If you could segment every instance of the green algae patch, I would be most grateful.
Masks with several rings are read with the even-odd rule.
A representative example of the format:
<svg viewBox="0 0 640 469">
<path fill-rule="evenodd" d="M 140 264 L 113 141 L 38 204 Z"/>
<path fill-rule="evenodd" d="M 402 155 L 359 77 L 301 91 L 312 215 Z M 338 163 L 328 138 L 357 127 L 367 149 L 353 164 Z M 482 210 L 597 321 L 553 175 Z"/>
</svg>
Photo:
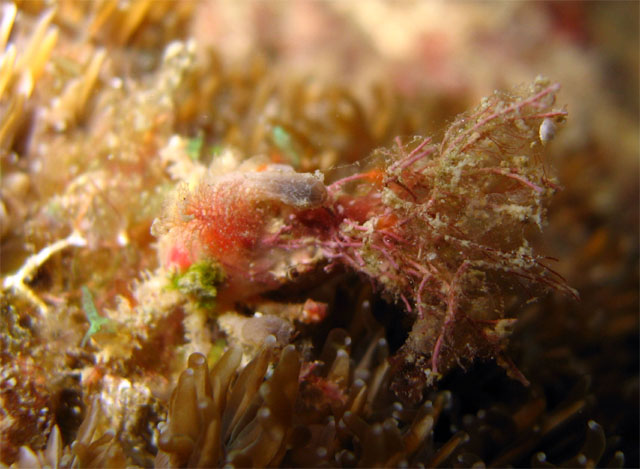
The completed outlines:
<svg viewBox="0 0 640 469">
<path fill-rule="evenodd" d="M 199 308 L 210 309 L 215 307 L 218 290 L 218 286 L 224 281 L 226 277 L 223 269 L 217 262 L 209 260 L 203 260 L 193 264 L 184 272 L 174 274 L 171 279 L 171 287 L 179 291 L 195 301 Z"/>
</svg>

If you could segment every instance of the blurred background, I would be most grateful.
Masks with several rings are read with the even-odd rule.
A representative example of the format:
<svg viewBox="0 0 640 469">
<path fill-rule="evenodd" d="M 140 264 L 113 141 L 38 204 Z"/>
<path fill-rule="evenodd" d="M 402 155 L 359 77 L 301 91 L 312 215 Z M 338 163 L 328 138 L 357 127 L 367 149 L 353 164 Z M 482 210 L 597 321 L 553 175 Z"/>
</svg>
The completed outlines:
<svg viewBox="0 0 640 469">
<path fill-rule="evenodd" d="M 174 134 L 199 144 L 195 158 L 207 164 L 220 148 L 232 147 L 245 156 L 279 153 L 300 171 L 324 170 L 329 181 L 351 170 L 377 147 L 391 144 L 395 136 L 432 135 L 437 139 L 454 117 L 494 91 L 528 84 L 541 74 L 562 85 L 557 101 L 570 115 L 547 150 L 548 164 L 561 187 L 548 210 L 548 226 L 536 241 L 540 252 L 558 259 L 554 266 L 580 294 L 581 301 L 551 294 L 524 310 L 513 337 L 511 354 L 549 411 L 558 410 L 557 461 L 581 448 L 586 421 L 597 420 L 607 437 L 601 465 L 623 452 L 626 467 L 638 467 L 639 238 L 640 82 L 639 2 L 510 2 L 345 1 L 107 2 L 23 2 L 2 7 L 0 86 L 1 239 L 3 276 L 16 270 L 28 256 L 77 228 L 88 234 L 89 250 L 54 256 L 28 284 L 54 311 L 40 320 L 32 303 L 3 294 L 2 386 L 5 447 L 2 462 L 14 462 L 19 445 L 43 446 L 41 431 L 52 426 L 53 415 L 39 424 L 5 403 L 29 394 L 50 406 L 59 423 L 66 420 L 65 440 L 71 441 L 81 418 L 71 416 L 62 396 L 73 396 L 83 410 L 90 392 L 85 381 L 60 380 L 59 374 L 93 366 L 97 360 L 63 348 L 63 343 L 78 343 L 86 328 L 79 302 L 79 286 L 89 284 L 100 308 L 117 310 L 120 295 L 131 299 L 130 284 L 158 263 L 149 229 L 172 182 L 160 151 Z M 491 365 L 481 365 L 449 377 L 442 384 L 458 398 L 461 415 L 485 406 L 508 407 L 528 393 L 515 389 Z M 189 64 L 166 63 L 165 48 L 175 40 L 193 40 Z M 101 362 L 108 373 L 146 383 L 119 360 Z M 161 370 L 140 358 L 142 369 L 169 377 L 179 369 Z M 514 464 L 527 464 L 530 454 L 523 450 Z M 8 386 L 12 376 L 25 386 Z"/>
</svg>

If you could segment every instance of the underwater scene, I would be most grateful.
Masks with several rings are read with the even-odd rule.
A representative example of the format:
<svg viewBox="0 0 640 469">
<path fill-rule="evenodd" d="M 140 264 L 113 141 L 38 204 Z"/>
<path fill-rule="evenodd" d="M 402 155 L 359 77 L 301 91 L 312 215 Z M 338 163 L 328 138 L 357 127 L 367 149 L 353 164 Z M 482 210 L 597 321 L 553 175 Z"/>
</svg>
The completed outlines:
<svg viewBox="0 0 640 469">
<path fill-rule="evenodd" d="M 32 0 L 0 3 L 0 467 L 108 468 L 131 467 L 639 467 L 639 391 L 640 4 L 636 2 L 493 2 L 285 0 L 262 1 Z"/>
</svg>

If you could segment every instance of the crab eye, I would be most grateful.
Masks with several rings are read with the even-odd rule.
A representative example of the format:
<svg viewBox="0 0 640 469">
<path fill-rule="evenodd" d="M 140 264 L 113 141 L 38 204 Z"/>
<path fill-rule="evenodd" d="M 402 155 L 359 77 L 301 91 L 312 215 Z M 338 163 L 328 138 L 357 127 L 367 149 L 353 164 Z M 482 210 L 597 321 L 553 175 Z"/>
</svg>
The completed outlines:
<svg viewBox="0 0 640 469">
<path fill-rule="evenodd" d="M 545 145 L 546 143 L 554 138 L 556 130 L 556 124 L 551 118 L 547 117 L 543 121 L 540 126 L 539 131 L 539 137 L 542 144 Z"/>
</svg>

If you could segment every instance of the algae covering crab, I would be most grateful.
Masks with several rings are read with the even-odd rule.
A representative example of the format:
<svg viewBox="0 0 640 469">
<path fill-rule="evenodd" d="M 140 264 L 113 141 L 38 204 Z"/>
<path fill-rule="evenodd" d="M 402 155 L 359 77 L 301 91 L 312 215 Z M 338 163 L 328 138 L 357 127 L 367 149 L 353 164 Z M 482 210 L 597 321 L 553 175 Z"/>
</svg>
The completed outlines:
<svg viewBox="0 0 640 469">
<path fill-rule="evenodd" d="M 43 1 L 0 6 L 0 228 L 2 283 L 0 306 L 0 463 L 19 467 L 408 466 L 551 465 L 584 466 L 637 460 L 628 408 L 633 382 L 633 279 L 638 277 L 630 230 L 638 224 L 622 202 L 634 194 L 625 128 L 630 122 L 592 82 L 599 70 L 582 50 L 555 30 L 558 11 L 523 3 L 494 7 L 498 17 L 470 4 L 464 13 L 447 4 L 296 2 L 61 2 L 54 7 Z M 507 36 L 523 18 L 537 18 L 518 40 L 495 40 L 496 30 Z M 536 53 L 502 54 L 506 44 L 520 50 L 534 43 Z M 402 35 L 370 23 L 401 24 Z M 465 20 L 445 26 L 429 18 Z M 617 139 L 606 132 L 608 122 L 615 122 Z M 486 63 L 502 63 L 500 78 Z M 590 100 L 575 99 L 581 89 L 589 90 Z M 588 128 L 592 115 L 609 117 Z M 598 113 L 587 112 L 596 98 Z M 614 392 L 608 383 L 624 383 Z"/>
<path fill-rule="evenodd" d="M 420 402 L 425 385 L 431 385 L 458 362 L 471 362 L 478 356 L 499 359 L 517 379 L 527 382 L 502 352 L 514 318 L 505 317 L 504 304 L 510 301 L 509 280 L 532 283 L 578 295 L 530 247 L 526 233 L 543 227 L 545 203 L 556 187 L 547 173 L 539 131 L 552 119 L 563 120 L 567 112 L 554 106 L 559 86 L 540 77 L 530 88 L 511 93 L 497 93 L 483 100 L 478 108 L 457 118 L 437 145 L 427 137 L 417 137 L 405 142 L 398 138 L 393 148 L 376 150 L 367 169 L 324 186 L 323 175 L 299 173 L 289 166 L 250 160 L 217 176 L 215 165 L 193 189 L 179 188 L 163 217 L 154 223 L 154 233 L 160 236 L 162 261 L 170 268 L 185 271 L 195 262 L 208 261 L 219 264 L 226 277 L 217 284 L 218 298 L 223 309 L 292 282 L 291 271 L 298 277 L 320 266 L 328 273 L 339 265 L 363 273 L 386 298 L 398 306 L 398 314 L 412 317 L 413 327 L 403 347 L 393 359 L 399 372 L 392 385 L 401 398 Z"/>
</svg>

